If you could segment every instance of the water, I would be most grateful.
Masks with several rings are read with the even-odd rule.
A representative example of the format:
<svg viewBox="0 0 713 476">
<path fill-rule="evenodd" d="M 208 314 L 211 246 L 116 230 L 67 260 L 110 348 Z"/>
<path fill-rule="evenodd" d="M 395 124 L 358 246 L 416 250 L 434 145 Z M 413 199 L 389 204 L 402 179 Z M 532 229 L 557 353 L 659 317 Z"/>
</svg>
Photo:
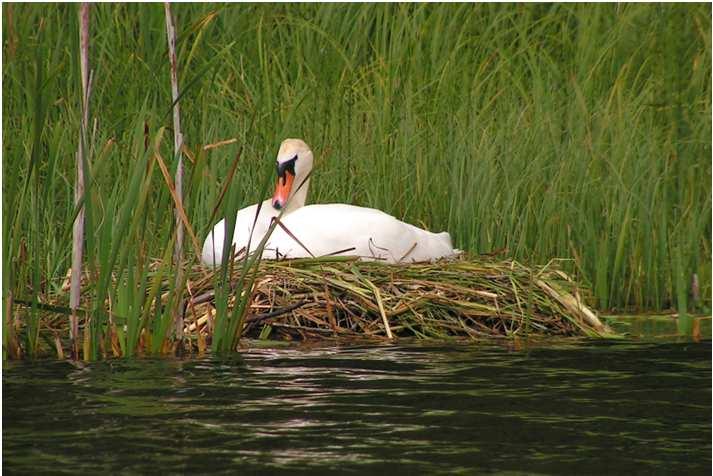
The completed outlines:
<svg viewBox="0 0 713 476">
<path fill-rule="evenodd" d="M 5 363 L 3 373 L 3 469 L 11 473 L 174 473 L 273 474 L 283 472 L 313 474 L 338 472 L 360 474 L 484 473 L 635 474 L 711 474 L 711 343 L 693 343 L 563 341 L 556 345 L 479 345 L 298 348 L 248 351 L 229 359 L 110 361 L 78 367 L 66 362 Z"/>
</svg>

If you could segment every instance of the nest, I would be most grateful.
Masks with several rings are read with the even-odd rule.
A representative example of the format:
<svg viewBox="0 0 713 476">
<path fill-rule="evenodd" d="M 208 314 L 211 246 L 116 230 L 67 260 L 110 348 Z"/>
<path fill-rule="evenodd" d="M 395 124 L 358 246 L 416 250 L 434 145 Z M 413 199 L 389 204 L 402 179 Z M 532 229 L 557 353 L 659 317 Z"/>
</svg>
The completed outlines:
<svg viewBox="0 0 713 476">
<path fill-rule="evenodd" d="M 552 263 L 539 267 L 529 267 L 517 262 L 467 257 L 427 264 L 391 265 L 334 257 L 328 258 L 262 262 L 256 272 L 243 325 L 243 337 L 279 340 L 304 340 L 346 338 L 365 338 L 388 339 L 397 337 L 440 338 L 461 337 L 474 339 L 498 336 L 551 335 L 566 336 L 604 336 L 611 332 L 583 302 L 584 289 Z M 192 298 L 187 301 L 184 335 L 203 343 L 211 337 L 216 310 L 212 304 L 214 275 L 205 276 L 205 270 L 196 270 L 190 280 Z M 231 275 L 234 281 L 238 270 L 234 268 Z"/>
</svg>

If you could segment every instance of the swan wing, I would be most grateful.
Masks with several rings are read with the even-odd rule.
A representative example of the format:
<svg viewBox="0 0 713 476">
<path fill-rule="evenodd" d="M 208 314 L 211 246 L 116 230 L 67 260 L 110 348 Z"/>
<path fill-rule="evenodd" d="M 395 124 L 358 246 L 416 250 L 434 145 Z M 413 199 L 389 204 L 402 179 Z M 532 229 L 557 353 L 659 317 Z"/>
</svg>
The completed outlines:
<svg viewBox="0 0 713 476">
<path fill-rule="evenodd" d="M 328 204 L 324 205 L 311 205 L 298 209 L 282 219 L 282 223 L 290 234 L 278 226 L 268 242 L 265 258 L 285 257 L 293 258 L 330 255 L 341 251 L 343 255 L 357 256 L 367 260 L 375 260 L 395 263 L 431 260 L 452 255 L 453 251 L 448 233 L 432 233 L 401 221 L 379 210 L 342 204 Z"/>
</svg>

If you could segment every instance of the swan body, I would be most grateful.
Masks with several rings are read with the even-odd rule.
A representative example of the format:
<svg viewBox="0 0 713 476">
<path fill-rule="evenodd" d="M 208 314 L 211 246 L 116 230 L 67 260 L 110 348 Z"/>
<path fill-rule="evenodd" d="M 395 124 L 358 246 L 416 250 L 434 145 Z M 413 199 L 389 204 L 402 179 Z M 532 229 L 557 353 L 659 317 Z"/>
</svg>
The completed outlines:
<svg viewBox="0 0 713 476">
<path fill-rule="evenodd" d="M 277 216 L 282 212 L 284 217 L 305 204 L 309 185 L 309 176 L 313 163 L 313 155 L 308 145 L 299 139 L 287 139 L 281 144 L 277 157 L 277 183 L 273 198 L 263 201 L 257 219 L 258 204 L 254 204 L 238 211 L 232 241 L 236 254 L 244 249 L 248 252 L 255 249 L 263 238 L 268 229 L 273 218 Z M 200 260 L 207 266 L 219 266 L 223 258 L 223 245 L 226 238 L 226 226 L 224 218 L 215 225 L 204 241 Z"/>
<path fill-rule="evenodd" d="M 263 253 L 263 258 L 269 259 L 282 258 L 299 258 L 337 254 L 341 256 L 357 256 L 364 260 L 371 260 L 394 264 L 429 261 L 457 255 L 461 252 L 453 248 L 449 232 L 433 233 L 401 221 L 379 210 L 343 204 L 321 204 L 301 207 L 280 220 L 290 233 L 278 226 L 273 232 Z"/>
<path fill-rule="evenodd" d="M 334 254 L 359 257 L 365 260 L 376 260 L 388 263 L 404 263 L 428 261 L 457 255 L 461 251 L 453 249 L 450 236 L 447 232 L 433 233 L 401 221 L 379 210 L 343 204 L 325 204 L 305 206 L 310 174 L 313 163 L 313 155 L 307 144 L 298 139 L 287 139 L 281 144 L 277 158 L 277 185 L 272 199 L 263 201 L 257 219 L 258 203 L 238 211 L 232 241 L 236 254 L 244 249 L 248 252 L 253 251 L 264 237 L 273 219 L 281 214 L 280 221 L 289 232 L 278 226 L 269 238 L 262 255 L 266 259 L 311 257 Z M 226 239 L 225 220 L 220 220 L 207 236 L 203 246 L 201 260 L 206 265 L 219 266 L 223 258 L 223 245 Z"/>
<path fill-rule="evenodd" d="M 237 212 L 233 238 L 232 242 L 235 246 L 235 253 L 240 252 L 242 248 L 247 248 L 249 241 L 251 251 L 259 244 L 269 227 L 271 220 L 279 214 L 279 210 L 272 208 L 272 198 L 262 202 L 260 213 L 256 220 L 258 204 L 251 205 L 242 209 Z M 201 259 L 204 264 L 212 266 L 218 266 L 222 263 L 223 251 L 223 244 L 225 239 L 226 227 L 225 218 L 215 225 L 204 241 Z"/>
</svg>

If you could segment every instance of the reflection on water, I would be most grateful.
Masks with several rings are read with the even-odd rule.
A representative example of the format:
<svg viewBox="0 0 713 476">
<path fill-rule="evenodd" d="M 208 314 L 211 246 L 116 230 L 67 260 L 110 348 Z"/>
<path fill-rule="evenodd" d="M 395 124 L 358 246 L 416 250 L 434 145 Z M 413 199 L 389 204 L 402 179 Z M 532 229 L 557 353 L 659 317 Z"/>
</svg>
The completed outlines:
<svg viewBox="0 0 713 476">
<path fill-rule="evenodd" d="M 476 473 L 497 471 L 537 473 L 659 473 L 711 474 L 711 343 L 622 343 L 567 341 L 555 347 L 529 346 L 518 350 L 498 345 L 440 346 L 411 345 L 343 348 L 255 350 L 227 359 L 110 361 L 76 367 L 68 362 L 6 363 L 3 373 L 3 468 L 13 472 L 199 472 L 320 472 Z"/>
</svg>

